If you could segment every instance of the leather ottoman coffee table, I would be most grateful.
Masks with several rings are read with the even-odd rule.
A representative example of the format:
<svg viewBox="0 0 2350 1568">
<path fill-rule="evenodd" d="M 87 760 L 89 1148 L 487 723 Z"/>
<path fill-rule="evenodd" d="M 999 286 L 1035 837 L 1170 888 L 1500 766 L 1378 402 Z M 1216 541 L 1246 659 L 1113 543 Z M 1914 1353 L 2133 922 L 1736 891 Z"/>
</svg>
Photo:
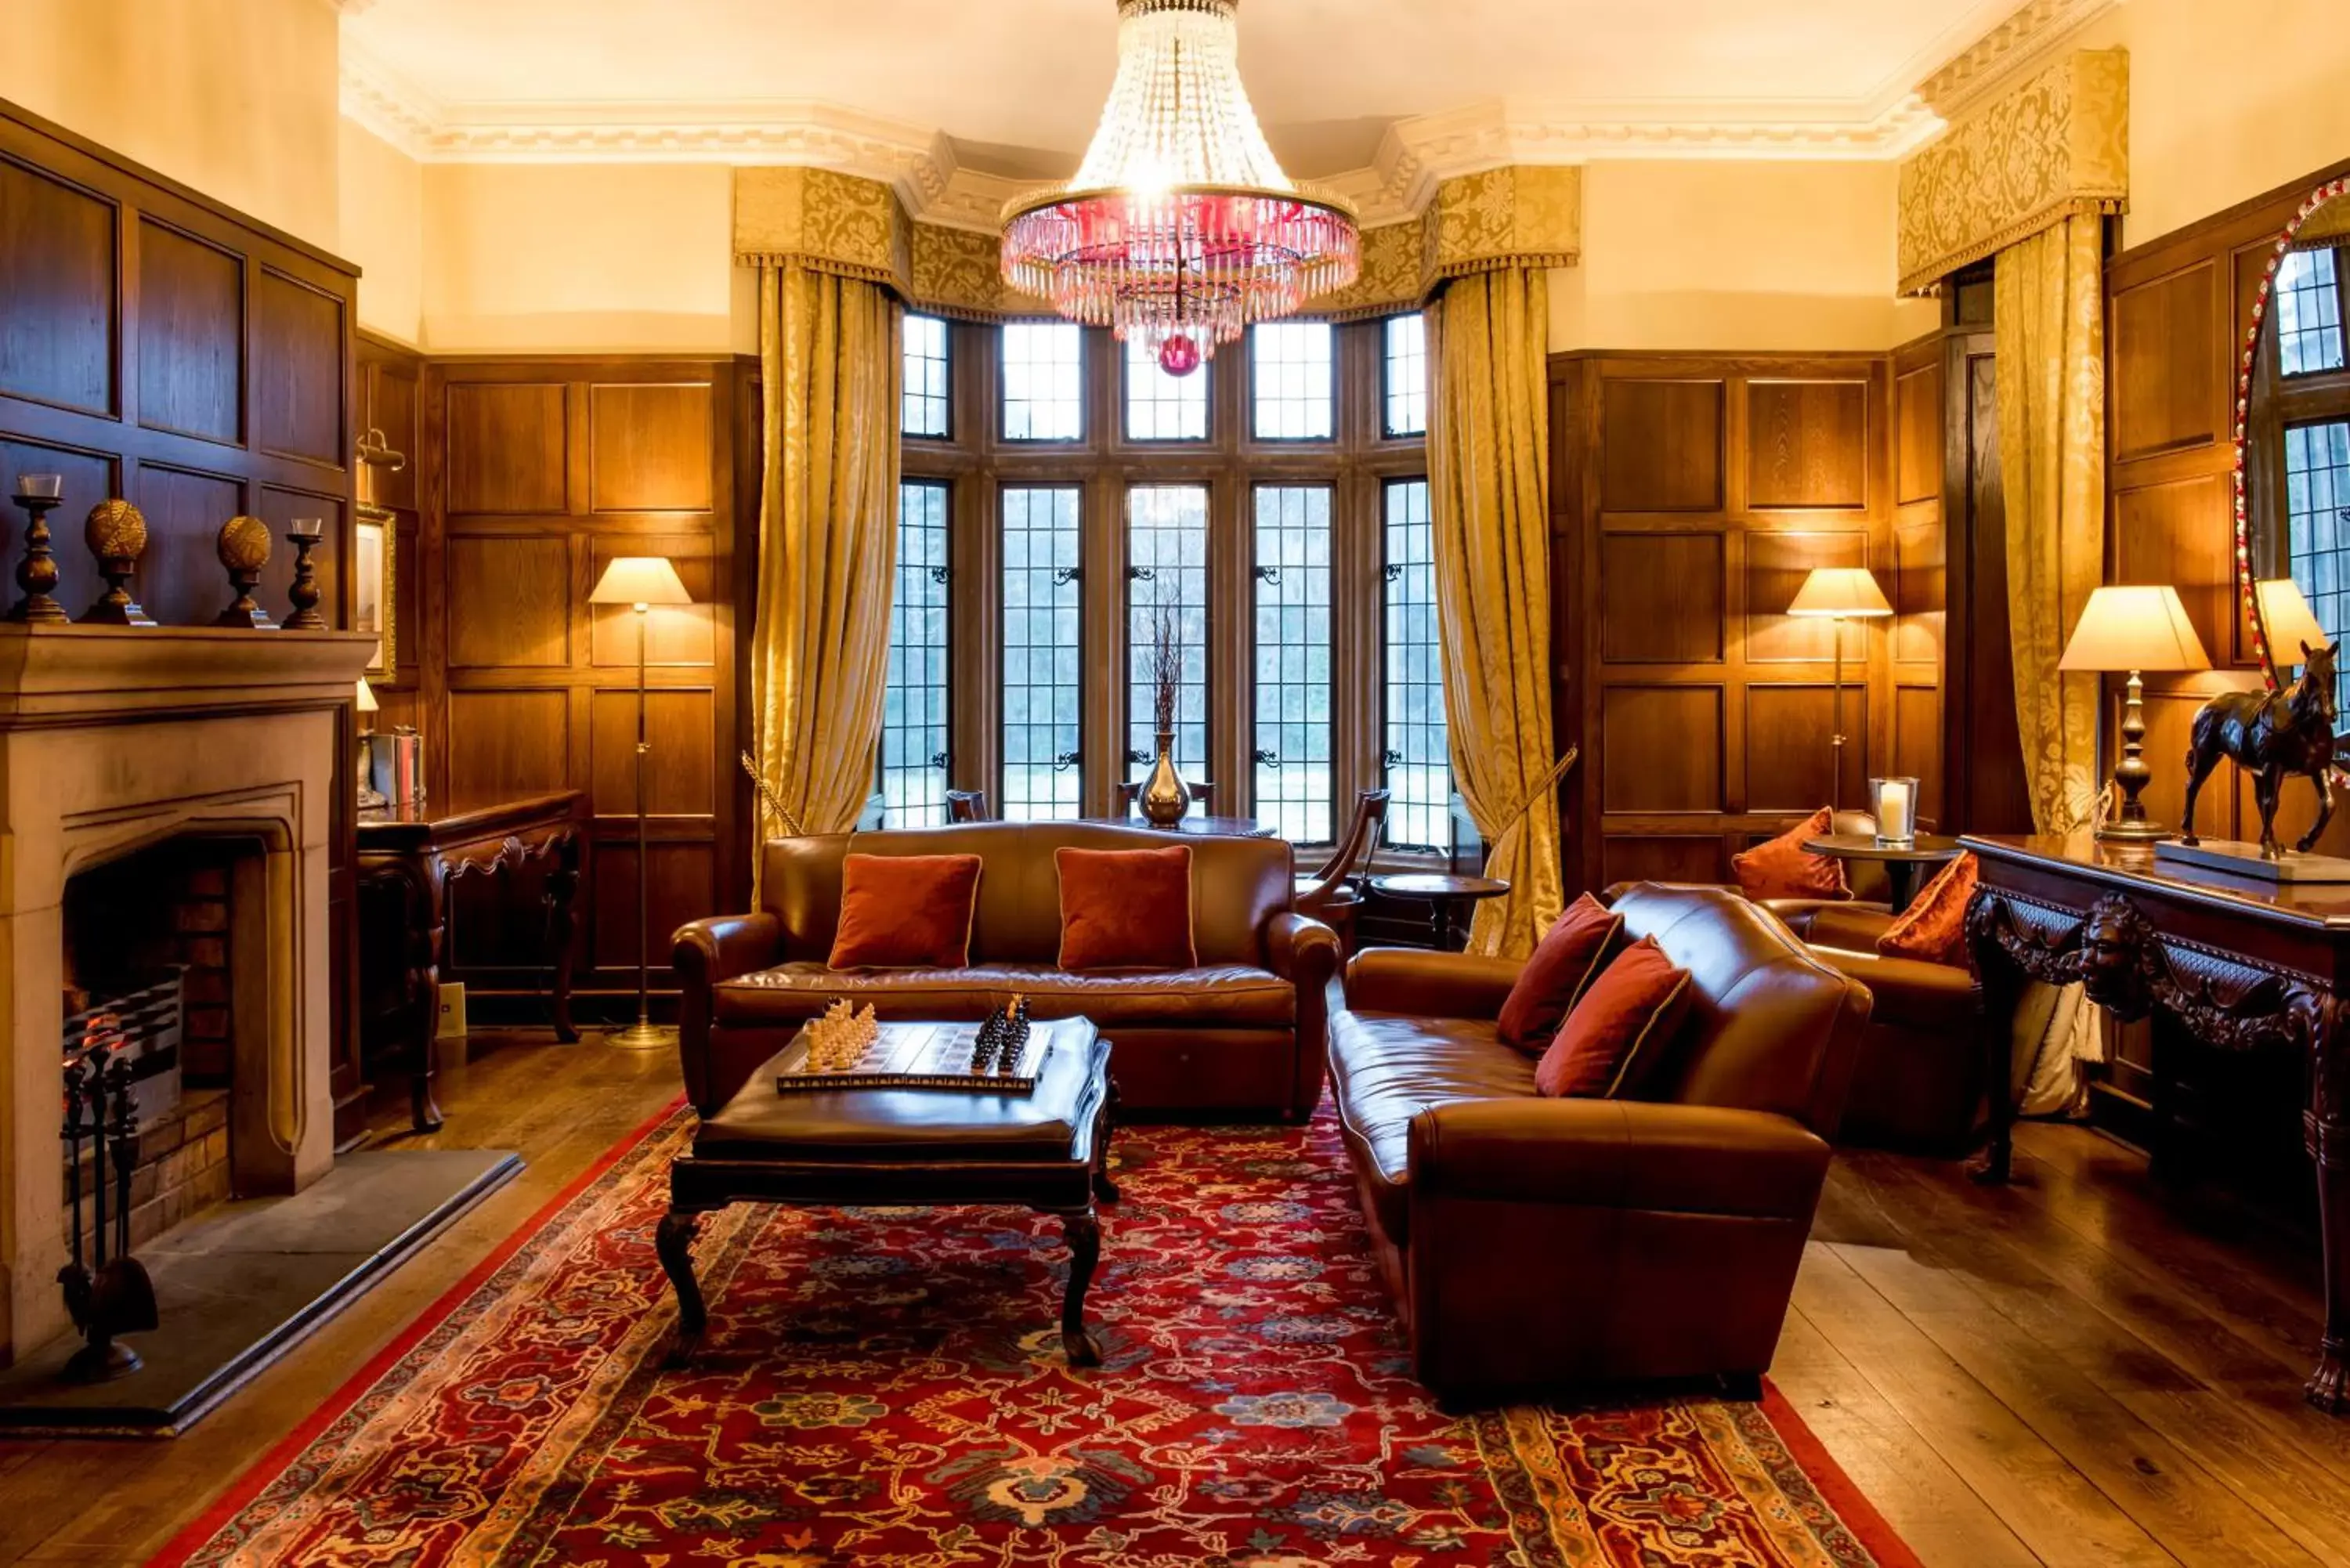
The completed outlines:
<svg viewBox="0 0 2350 1568">
<path fill-rule="evenodd" d="M 1098 1366 L 1100 1348 L 1082 1323 L 1085 1296 L 1098 1259 L 1100 1236 L 1095 1201 L 1118 1201 L 1107 1168 L 1116 1096 L 1108 1070 L 1110 1047 L 1088 1020 L 1036 1022 L 1034 1033 L 1051 1037 L 1031 1093 L 856 1086 L 779 1092 L 775 1079 L 796 1053 L 790 1046 L 763 1065 L 723 1108 L 702 1122 L 690 1152 L 671 1164 L 671 1208 L 657 1227 L 657 1251 L 679 1297 L 680 1334 L 672 1364 L 687 1363 L 707 1328 L 706 1310 L 690 1250 L 702 1215 L 742 1201 L 829 1207 L 1017 1205 L 1060 1216 L 1072 1258 L 1060 1323 L 1064 1348 L 1071 1366 Z"/>
</svg>

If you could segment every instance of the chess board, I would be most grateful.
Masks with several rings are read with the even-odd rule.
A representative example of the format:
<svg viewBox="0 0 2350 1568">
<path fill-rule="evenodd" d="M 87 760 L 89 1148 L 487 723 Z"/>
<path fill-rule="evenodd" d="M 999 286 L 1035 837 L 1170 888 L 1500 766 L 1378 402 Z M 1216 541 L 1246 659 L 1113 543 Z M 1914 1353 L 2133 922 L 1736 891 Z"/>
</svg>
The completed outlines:
<svg viewBox="0 0 2350 1568">
<path fill-rule="evenodd" d="M 785 1049 L 775 1084 L 778 1093 L 828 1092 L 859 1089 L 926 1089 L 1024 1095 L 1034 1091 L 1042 1067 L 1050 1054 L 1055 1031 L 1053 1022 L 1035 1022 L 1017 1060 L 1002 1071 L 974 1070 L 971 1064 L 978 1023 L 882 1023 L 877 1037 L 856 1064 L 843 1071 L 821 1071 L 809 1066 L 809 1043 L 806 1027 Z"/>
</svg>

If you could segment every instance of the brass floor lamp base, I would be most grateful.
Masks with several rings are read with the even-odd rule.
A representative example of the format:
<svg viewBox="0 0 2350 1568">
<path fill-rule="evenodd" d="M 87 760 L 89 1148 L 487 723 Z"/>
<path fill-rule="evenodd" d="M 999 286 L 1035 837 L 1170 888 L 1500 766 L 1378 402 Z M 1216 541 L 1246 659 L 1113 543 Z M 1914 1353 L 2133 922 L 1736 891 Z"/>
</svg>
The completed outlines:
<svg viewBox="0 0 2350 1568">
<path fill-rule="evenodd" d="M 675 1026 L 645 1023 L 639 1023 L 624 1028 L 607 1032 L 604 1036 L 606 1044 L 621 1049 L 648 1051 L 674 1049 L 678 1044 L 679 1033 Z"/>
</svg>

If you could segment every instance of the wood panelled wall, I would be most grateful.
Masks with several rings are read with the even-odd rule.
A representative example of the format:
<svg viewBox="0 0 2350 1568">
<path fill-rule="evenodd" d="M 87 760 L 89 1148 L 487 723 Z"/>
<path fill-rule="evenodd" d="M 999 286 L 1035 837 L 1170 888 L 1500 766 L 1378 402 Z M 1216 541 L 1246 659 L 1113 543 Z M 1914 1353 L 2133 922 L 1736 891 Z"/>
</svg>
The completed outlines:
<svg viewBox="0 0 2350 1568">
<path fill-rule="evenodd" d="M 2147 754 L 2155 774 L 2144 798 L 2151 815 L 2176 825 L 2184 801 L 2184 758 L 2194 712 L 2215 690 L 2259 686 L 2260 673 L 2235 584 L 2231 472 L 2238 356 L 2275 241 L 2311 189 L 2350 171 L 2348 161 L 2114 258 L 2108 266 L 2109 462 L 2108 582 L 2171 584 L 2177 587 L 2215 669 L 2210 676 L 2146 678 Z M 2235 792 L 2206 790 L 2196 826 L 2208 836 L 2258 837 L 2258 815 L 2241 779 Z M 2277 822 L 2280 836 L 2298 836 L 2314 817 L 2315 803 L 2305 787 L 2288 785 Z M 2350 855 L 2350 819 L 2338 813 L 2324 849 Z M 2109 680 L 2108 749 L 2118 723 L 2119 684 Z M 2262 575 L 2283 575 L 2281 560 L 2259 563 Z"/>
<path fill-rule="evenodd" d="M 1560 618 L 1561 724 L 1586 759 L 1570 784 L 1569 892 L 1631 878 L 1724 881 L 1731 855 L 1830 799 L 1835 704 L 1830 626 L 1783 613 L 1810 570 L 1820 566 L 1868 566 L 1900 612 L 1893 622 L 1846 628 L 1845 804 L 1860 806 L 1867 775 L 1888 766 L 1929 779 L 1940 774 L 1940 719 L 1932 693 L 1940 658 L 1939 470 L 1926 471 L 1937 404 L 1916 381 L 1903 388 L 1904 440 L 1895 441 L 1894 362 L 1887 356 L 1575 356 L 1554 358 L 1555 544 L 1567 613 Z"/>
<path fill-rule="evenodd" d="M 421 406 L 424 363 L 420 354 L 363 333 L 356 341 L 358 431 L 376 433 L 379 445 L 403 455 L 407 462 L 398 468 L 362 462 L 356 476 L 358 500 L 388 509 L 394 515 L 391 608 L 391 676 L 369 681 L 381 706 L 374 728 L 386 732 L 398 726 L 421 728 L 421 673 L 425 653 L 421 545 L 422 518 L 421 483 L 425 430 Z"/>
<path fill-rule="evenodd" d="M 63 606 L 78 619 L 103 589 L 83 539 L 83 520 L 96 502 L 123 496 L 141 508 L 151 538 L 132 588 L 146 609 L 163 625 L 208 625 L 234 597 L 214 553 L 220 525 L 238 514 L 261 516 L 277 536 L 255 597 L 277 619 L 287 614 L 293 556 L 282 535 L 296 517 L 323 518 L 326 542 L 315 556 L 329 624 L 348 625 L 352 527 L 352 314 L 357 272 L 351 265 L 3 101 L 0 105 L 0 492 L 24 472 L 62 474 L 64 504 L 51 515 Z M 333 805 L 328 917 L 340 961 L 331 966 L 332 1078 L 338 1142 L 365 1127 L 353 992 L 355 796 L 339 788 Z M 26 520 L 6 506 L 6 597 Z"/>
<path fill-rule="evenodd" d="M 453 812 L 566 786 L 588 790 L 594 815 L 579 979 L 585 997 L 633 992 L 637 949 L 634 763 L 636 653 L 633 611 L 588 603 L 594 582 L 617 556 L 669 556 L 695 601 L 691 607 L 652 610 L 650 625 L 650 879 L 656 984 L 667 983 L 666 933 L 685 921 L 747 904 L 737 604 L 746 604 L 756 513 L 736 473 L 739 452 L 755 449 L 755 384 L 742 362 L 720 358 L 428 359 L 421 380 L 421 630 L 415 702 L 425 741 L 431 801 Z M 536 962 L 536 885 L 472 881 L 452 896 L 449 973 L 480 993 L 532 993 L 546 984 Z"/>
<path fill-rule="evenodd" d="M 347 619 L 351 490 L 350 319 L 356 268 L 10 106 L 0 103 L 0 485 L 26 471 L 63 474 L 66 503 L 52 517 L 62 578 L 58 597 L 77 618 L 103 588 L 80 536 L 87 510 L 109 495 L 130 498 L 146 515 L 151 539 L 133 588 L 147 609 L 165 625 L 208 624 L 232 599 L 213 550 L 219 525 L 239 513 L 262 516 L 279 534 L 294 517 L 324 517 L 328 543 L 316 556 L 326 594 L 320 608 L 338 626 Z M 278 541 L 256 597 L 277 618 L 286 614 L 293 552 Z M 10 508 L 10 536 L 21 537 L 23 519 Z"/>
</svg>

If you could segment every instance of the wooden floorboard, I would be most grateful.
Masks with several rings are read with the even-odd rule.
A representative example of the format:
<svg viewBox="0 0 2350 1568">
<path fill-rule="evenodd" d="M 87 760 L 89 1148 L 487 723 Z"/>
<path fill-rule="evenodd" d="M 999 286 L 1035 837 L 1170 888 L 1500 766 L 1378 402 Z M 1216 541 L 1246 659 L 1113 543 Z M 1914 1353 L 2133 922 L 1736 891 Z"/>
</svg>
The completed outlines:
<svg viewBox="0 0 2350 1568">
<path fill-rule="evenodd" d="M 2138 1154 L 2079 1127 L 2028 1126 L 2019 1135 L 2021 1183 L 2007 1189 L 1976 1188 L 1957 1163 L 1857 1152 L 1838 1157 L 1772 1376 L 1821 1441 L 1929 1568 L 2154 1568 L 2172 1564 L 2350 1564 L 2350 1423 L 2320 1416 L 2299 1399 L 2320 1324 L 2314 1240 L 2208 1189 L 2178 1192 L 2151 1180 Z M 489 1147 L 518 1149 L 527 1169 L 208 1418 L 192 1438 L 165 1443 L 0 1442 L 0 1564 L 138 1565 L 487 1253 L 625 1135 L 677 1096 L 674 1060 L 516 1032 L 476 1037 L 472 1063 L 441 1080 L 447 1126 L 431 1139 L 404 1133 L 404 1098 L 387 1096 L 372 1121 L 387 1147 Z"/>
</svg>

